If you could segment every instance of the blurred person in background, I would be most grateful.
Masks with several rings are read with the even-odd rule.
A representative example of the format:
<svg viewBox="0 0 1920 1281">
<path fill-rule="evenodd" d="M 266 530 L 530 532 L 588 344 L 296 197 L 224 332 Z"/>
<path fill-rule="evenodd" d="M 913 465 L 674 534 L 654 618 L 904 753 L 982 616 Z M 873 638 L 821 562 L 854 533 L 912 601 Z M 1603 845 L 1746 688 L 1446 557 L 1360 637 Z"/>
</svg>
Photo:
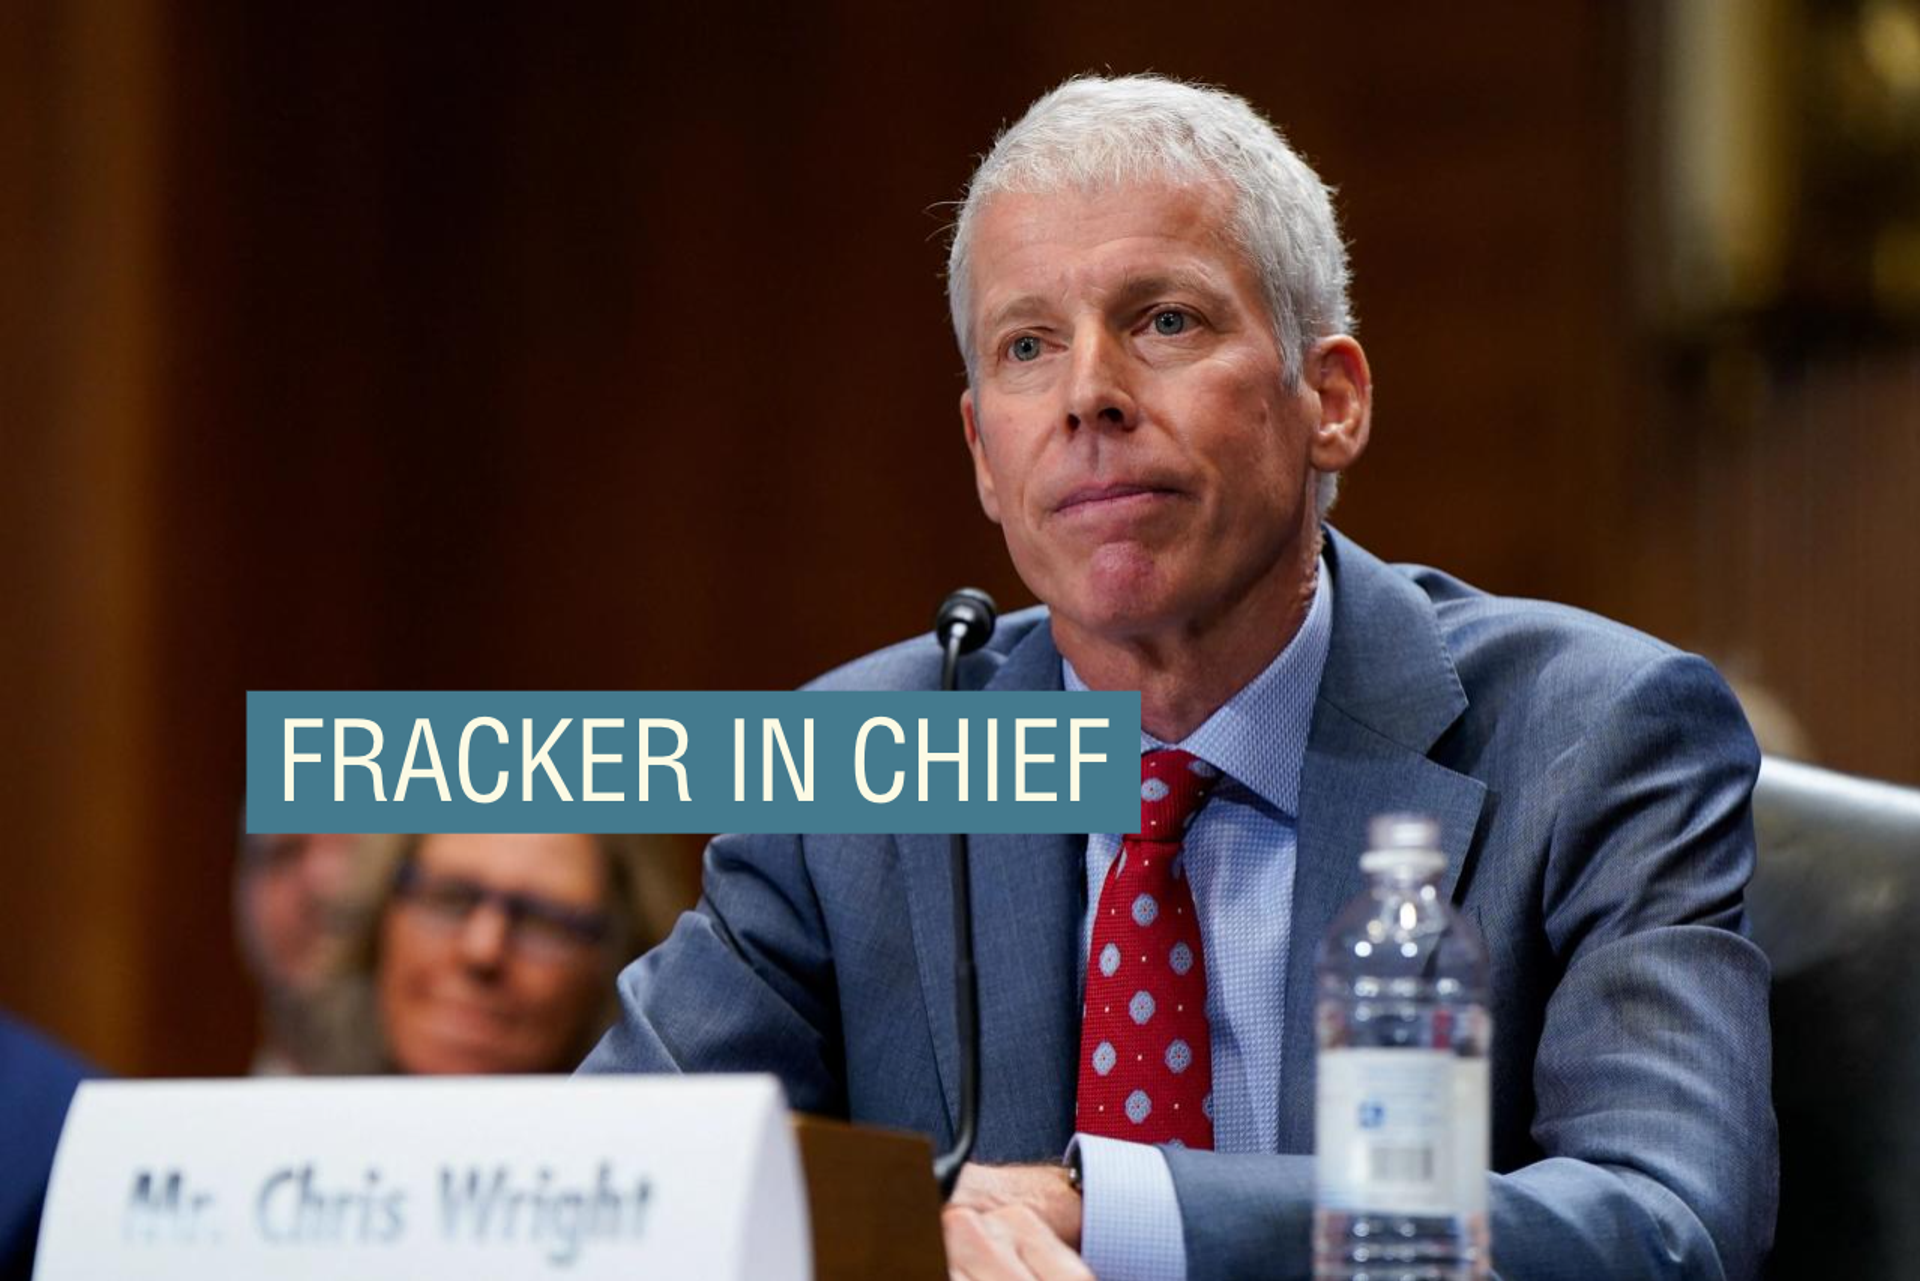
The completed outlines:
<svg viewBox="0 0 1920 1281">
<path fill-rule="evenodd" d="M 0 1013 L 0 1281 L 26 1281 L 32 1274 L 40 1218 L 55 1150 L 71 1100 L 81 1081 L 98 1073 L 89 1065 L 30 1028 Z"/>
<path fill-rule="evenodd" d="M 680 910 L 691 905 L 677 852 L 666 839 L 565 834 L 439 834 L 394 838 L 370 861 L 345 907 L 346 941 L 323 1007 L 322 1020 L 337 1030 L 323 1064 L 326 1071 L 420 1074 L 522 1074 L 572 1071 L 616 1015 L 614 977 L 624 965 L 660 939 Z"/>
<path fill-rule="evenodd" d="M 328 1037 L 316 1006 L 317 992 L 334 967 L 341 941 L 336 908 L 359 863 L 366 858 L 365 836 L 332 834 L 242 834 L 235 880 L 235 921 L 240 954 L 259 995 L 259 1038 L 251 1067 L 253 1075 L 292 1075 L 321 1070 Z"/>
</svg>

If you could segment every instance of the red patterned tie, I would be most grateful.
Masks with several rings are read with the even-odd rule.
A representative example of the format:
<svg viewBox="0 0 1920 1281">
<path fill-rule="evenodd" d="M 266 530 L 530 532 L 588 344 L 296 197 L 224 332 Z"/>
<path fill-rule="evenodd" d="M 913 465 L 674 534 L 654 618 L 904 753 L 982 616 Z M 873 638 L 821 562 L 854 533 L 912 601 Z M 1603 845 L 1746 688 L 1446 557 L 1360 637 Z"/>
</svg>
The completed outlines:
<svg viewBox="0 0 1920 1281">
<path fill-rule="evenodd" d="M 1091 937 L 1085 989 L 1076 1126 L 1083 1133 L 1149 1143 L 1180 1143 L 1192 1148 L 1213 1148 L 1210 1039 L 1206 1013 L 1206 976 L 1199 924 L 1180 858 L 1184 830 L 1220 776 L 1212 766 L 1183 750 L 1160 750 L 1142 757 L 1142 833 L 1126 836 L 1101 890 Z"/>
</svg>

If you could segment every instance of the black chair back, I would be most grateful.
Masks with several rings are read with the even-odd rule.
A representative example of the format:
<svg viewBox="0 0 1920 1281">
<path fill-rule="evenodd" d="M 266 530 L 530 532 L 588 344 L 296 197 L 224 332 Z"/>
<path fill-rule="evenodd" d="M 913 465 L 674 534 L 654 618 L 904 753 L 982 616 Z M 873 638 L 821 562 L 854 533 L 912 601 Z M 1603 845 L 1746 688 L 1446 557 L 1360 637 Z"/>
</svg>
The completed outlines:
<svg viewBox="0 0 1920 1281">
<path fill-rule="evenodd" d="M 1920 790 L 1891 786 L 1769 757 L 1763 766 L 1754 804 L 1759 861 L 1748 899 L 1753 935 L 1773 965 L 1774 1097 L 1781 1133 L 1781 1209 L 1770 1275 L 1777 1278 L 1890 1277 L 1920 1275 Z"/>
</svg>

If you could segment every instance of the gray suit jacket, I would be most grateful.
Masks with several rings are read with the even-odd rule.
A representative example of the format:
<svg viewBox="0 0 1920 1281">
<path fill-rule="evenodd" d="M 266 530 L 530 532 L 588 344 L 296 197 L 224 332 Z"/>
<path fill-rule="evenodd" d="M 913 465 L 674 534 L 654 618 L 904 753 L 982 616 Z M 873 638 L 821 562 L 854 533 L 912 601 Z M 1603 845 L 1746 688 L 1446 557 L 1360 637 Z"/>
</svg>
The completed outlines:
<svg viewBox="0 0 1920 1281">
<path fill-rule="evenodd" d="M 1754 864 L 1749 802 L 1759 755 L 1734 700 L 1707 663 L 1614 624 L 1559 606 L 1490 597 L 1430 569 L 1387 566 L 1329 530 L 1325 557 L 1336 584 L 1333 633 L 1303 770 L 1287 990 L 1279 1155 L 1168 1151 L 1193 1278 L 1306 1275 L 1312 1186 L 1314 946 L 1341 905 L 1364 887 L 1356 865 L 1370 815 L 1391 809 L 1437 815 L 1451 860 L 1445 886 L 1489 940 L 1494 992 L 1492 1228 L 1496 1266 L 1508 1278 L 1752 1277 L 1772 1238 L 1777 1185 L 1777 1135 L 1769 1094 L 1768 963 L 1746 936 L 1742 894 Z M 719 837 L 708 850 L 702 904 L 621 977 L 623 1016 L 586 1063 L 585 1071 L 768 1071 L 781 1077 L 796 1109 L 925 1132 L 948 1144 L 958 1096 L 949 889 L 942 836 Z M 1059 836 L 976 836 L 971 843 L 984 1046 L 978 1160 L 1056 1160 L 1073 1131 L 1085 838 Z M 1059 689 L 1062 667 L 1043 611 L 1011 615 L 962 672 L 971 689 Z M 815 689 L 936 689 L 938 648 L 924 637 L 831 672 Z"/>
</svg>

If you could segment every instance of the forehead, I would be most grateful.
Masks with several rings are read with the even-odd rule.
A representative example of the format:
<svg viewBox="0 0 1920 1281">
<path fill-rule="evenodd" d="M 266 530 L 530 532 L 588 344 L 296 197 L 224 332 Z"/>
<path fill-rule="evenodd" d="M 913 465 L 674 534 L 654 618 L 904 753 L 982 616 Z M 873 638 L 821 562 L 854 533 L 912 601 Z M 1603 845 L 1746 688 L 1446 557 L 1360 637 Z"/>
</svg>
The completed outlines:
<svg viewBox="0 0 1920 1281">
<path fill-rule="evenodd" d="M 415 856 L 420 867 L 433 874 L 465 877 L 496 889 L 531 894 L 574 905 L 588 907 L 597 906 L 605 890 L 605 873 L 597 846 L 589 836 L 566 834 L 441 834 L 424 837 Z"/>
<path fill-rule="evenodd" d="M 1224 292 L 1258 297 L 1258 280 L 1234 232 L 1232 192 L 1223 182 L 1139 183 L 1092 190 L 1073 188 L 1041 193 L 1001 192 L 989 197 L 975 217 L 969 254 L 974 325 L 978 326 L 1020 298 L 1058 302 L 1113 293 L 1142 275 L 1177 275 Z"/>
</svg>

